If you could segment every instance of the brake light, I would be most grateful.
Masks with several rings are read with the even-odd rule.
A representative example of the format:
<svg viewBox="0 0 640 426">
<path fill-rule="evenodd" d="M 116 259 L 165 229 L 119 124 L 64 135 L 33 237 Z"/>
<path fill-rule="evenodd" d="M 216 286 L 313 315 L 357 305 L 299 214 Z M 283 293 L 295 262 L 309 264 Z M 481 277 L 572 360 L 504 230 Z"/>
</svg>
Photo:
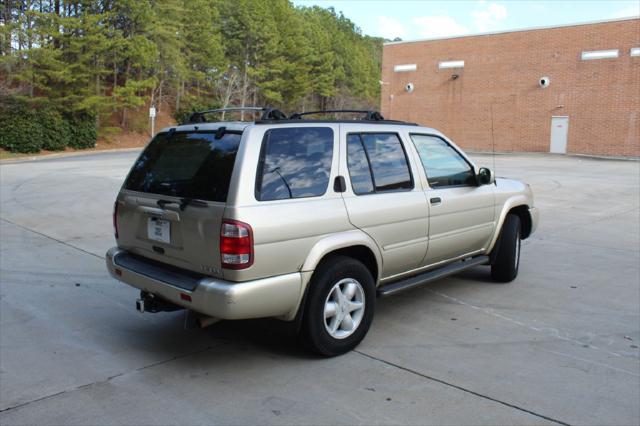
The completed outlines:
<svg viewBox="0 0 640 426">
<path fill-rule="evenodd" d="M 220 238 L 220 249 L 221 263 L 223 268 L 236 270 L 249 268 L 253 263 L 254 258 L 253 247 L 253 234 L 251 226 L 245 223 L 238 221 L 226 219 L 222 222 Z"/>
<path fill-rule="evenodd" d="M 113 213 L 113 219 L 114 235 L 117 240 L 118 238 L 118 228 L 117 219 L 118 207 L 118 203 L 117 200 L 114 204 Z"/>
</svg>

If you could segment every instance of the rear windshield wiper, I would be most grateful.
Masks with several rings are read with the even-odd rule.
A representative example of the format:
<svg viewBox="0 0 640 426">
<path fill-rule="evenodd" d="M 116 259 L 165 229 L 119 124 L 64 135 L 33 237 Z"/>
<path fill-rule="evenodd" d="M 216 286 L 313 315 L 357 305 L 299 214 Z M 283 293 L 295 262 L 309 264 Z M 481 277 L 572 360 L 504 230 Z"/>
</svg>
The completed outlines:
<svg viewBox="0 0 640 426">
<path fill-rule="evenodd" d="M 159 200 L 157 200 L 156 204 L 160 207 L 164 209 L 164 207 L 168 204 L 178 204 L 178 202 L 169 200 L 165 200 L 161 199 Z"/>
<path fill-rule="evenodd" d="M 180 206 L 180 210 L 182 211 L 187 207 L 185 206 L 190 205 L 194 207 L 208 207 L 208 205 L 206 202 L 190 198 L 181 198 Z"/>
</svg>

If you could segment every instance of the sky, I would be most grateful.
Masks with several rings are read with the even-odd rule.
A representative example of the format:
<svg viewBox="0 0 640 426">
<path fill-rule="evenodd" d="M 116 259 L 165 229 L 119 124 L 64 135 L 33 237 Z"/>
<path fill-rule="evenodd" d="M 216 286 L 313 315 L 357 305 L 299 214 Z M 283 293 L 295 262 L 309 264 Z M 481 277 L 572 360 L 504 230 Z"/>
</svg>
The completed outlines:
<svg viewBox="0 0 640 426">
<path fill-rule="evenodd" d="M 584 22 L 637 16 L 640 15 L 640 0 L 558 0 L 546 1 L 512 0 L 493 1 L 489 0 L 305 0 L 293 0 L 294 5 L 312 6 L 316 5 L 326 8 L 333 6 L 337 12 L 341 11 L 362 30 L 364 34 L 392 39 L 399 37 L 404 40 L 444 37 L 545 26 L 553 26 Z"/>
</svg>

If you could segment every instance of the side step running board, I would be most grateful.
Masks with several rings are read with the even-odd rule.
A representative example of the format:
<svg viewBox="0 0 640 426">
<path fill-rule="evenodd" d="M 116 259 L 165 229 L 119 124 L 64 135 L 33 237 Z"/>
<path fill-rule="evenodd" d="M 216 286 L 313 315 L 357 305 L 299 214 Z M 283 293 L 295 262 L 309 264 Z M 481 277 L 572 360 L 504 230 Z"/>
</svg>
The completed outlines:
<svg viewBox="0 0 640 426">
<path fill-rule="evenodd" d="M 377 292 L 379 297 L 383 297 L 393 295 L 403 291 L 417 287 L 459 272 L 474 266 L 486 264 L 489 262 L 489 256 L 480 256 L 455 262 L 446 266 L 398 281 L 380 287 Z"/>
</svg>

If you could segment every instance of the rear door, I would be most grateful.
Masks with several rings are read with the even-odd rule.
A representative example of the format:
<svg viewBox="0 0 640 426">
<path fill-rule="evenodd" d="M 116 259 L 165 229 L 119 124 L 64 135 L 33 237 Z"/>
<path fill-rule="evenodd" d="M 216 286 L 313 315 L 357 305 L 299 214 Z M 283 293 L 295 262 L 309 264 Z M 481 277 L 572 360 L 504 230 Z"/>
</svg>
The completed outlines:
<svg viewBox="0 0 640 426">
<path fill-rule="evenodd" d="M 416 170 L 408 160 L 408 153 L 398 133 L 386 131 L 359 131 L 362 126 L 341 125 L 341 134 L 346 143 L 346 159 L 347 171 L 344 175 L 349 176 L 351 185 L 347 185 L 347 189 L 343 196 L 350 222 L 371 236 L 379 246 L 383 259 L 382 279 L 387 279 L 417 268 L 427 252 L 428 236 L 428 209 L 420 183 L 417 179 Z"/>
<path fill-rule="evenodd" d="M 219 248 L 220 229 L 236 155 L 241 137 L 240 132 L 226 132 L 217 138 L 215 132 L 176 132 L 159 133 L 135 162 L 118 198 L 117 207 L 118 246 L 133 253 L 186 269 L 211 275 L 222 277 Z"/>
</svg>

